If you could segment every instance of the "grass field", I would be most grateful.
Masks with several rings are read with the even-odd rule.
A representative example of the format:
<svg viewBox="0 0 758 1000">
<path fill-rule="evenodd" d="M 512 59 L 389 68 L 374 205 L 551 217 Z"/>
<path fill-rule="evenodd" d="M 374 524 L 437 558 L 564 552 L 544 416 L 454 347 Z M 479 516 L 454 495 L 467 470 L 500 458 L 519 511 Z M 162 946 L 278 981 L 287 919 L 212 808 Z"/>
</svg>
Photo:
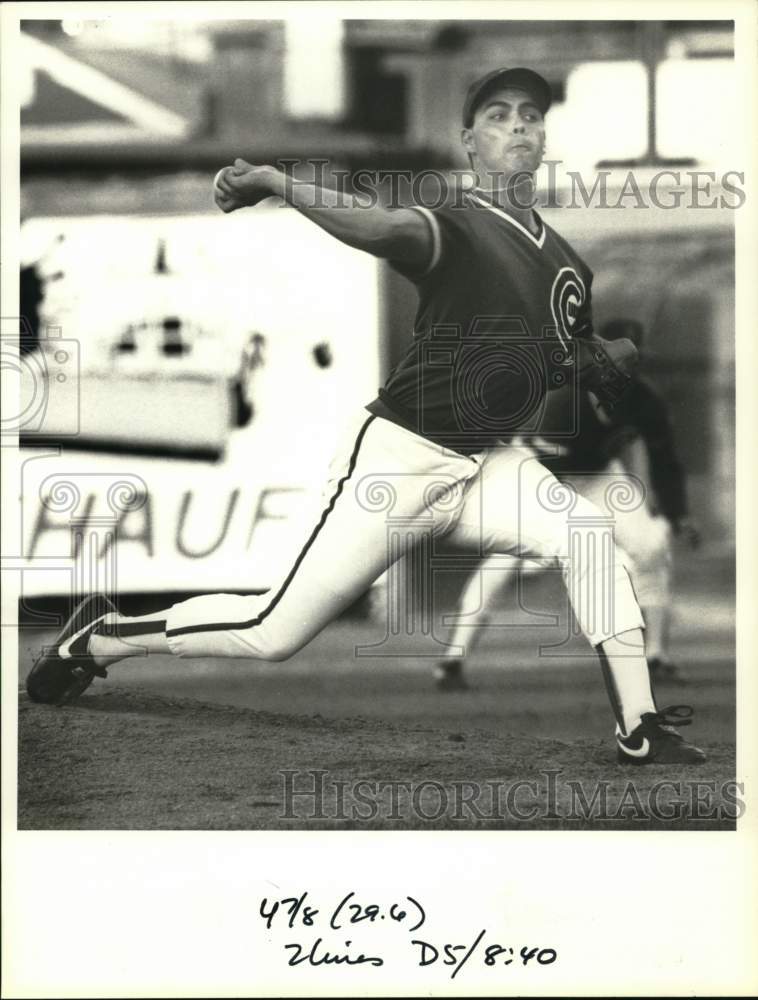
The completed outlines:
<svg viewBox="0 0 758 1000">
<path fill-rule="evenodd" d="M 714 596 L 712 575 L 688 575 L 686 600 L 680 598 L 673 644 L 689 683 L 657 685 L 658 705 L 686 703 L 696 708 L 690 737 L 708 752 L 708 762 L 696 768 L 653 766 L 629 769 L 615 763 L 612 719 L 597 663 L 583 640 L 573 641 L 563 659 L 539 654 L 539 643 L 555 642 L 561 627 L 490 629 L 469 665 L 470 692 L 439 693 L 429 679 L 432 660 L 415 656 L 354 658 L 354 646 L 380 640 L 384 627 L 374 619 L 346 618 L 334 624 L 288 663 L 271 664 L 242 661 L 182 661 L 167 657 L 128 661 L 112 668 L 108 681 L 97 680 L 75 705 L 57 708 L 32 704 L 22 692 L 19 705 L 19 827 L 23 829 L 683 829 L 727 829 L 735 826 L 735 679 L 732 596 L 727 585 Z M 38 645 L 52 633 L 22 628 L 20 674 L 23 679 Z M 534 582 L 533 599 L 550 608 L 558 593 L 553 581 Z"/>
</svg>

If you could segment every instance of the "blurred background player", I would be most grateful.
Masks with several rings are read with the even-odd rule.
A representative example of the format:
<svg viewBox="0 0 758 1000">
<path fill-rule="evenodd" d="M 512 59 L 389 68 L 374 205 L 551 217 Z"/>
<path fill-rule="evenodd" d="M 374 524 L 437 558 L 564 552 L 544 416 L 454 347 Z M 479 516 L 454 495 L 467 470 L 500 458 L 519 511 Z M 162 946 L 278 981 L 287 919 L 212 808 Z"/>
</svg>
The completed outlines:
<svg viewBox="0 0 758 1000">
<path fill-rule="evenodd" d="M 669 656 L 672 586 L 671 534 L 682 537 L 695 549 L 700 543 L 699 533 L 688 512 L 685 472 L 677 453 L 667 403 L 638 368 L 628 392 L 611 414 L 598 404 L 592 393 L 584 393 L 580 400 L 577 437 L 551 441 L 549 432 L 529 442 L 541 456 L 541 462 L 566 484 L 603 509 L 603 497 L 612 476 L 624 480 L 634 476 L 644 490 L 644 499 L 633 509 L 615 512 L 615 538 L 630 560 L 634 584 L 646 624 L 645 640 L 650 670 L 657 679 L 682 681 L 684 677 Z M 518 573 L 540 571 L 539 563 L 515 560 L 506 566 L 501 556 L 489 556 L 468 578 L 459 600 L 458 619 L 450 640 L 452 646 L 463 647 L 469 656 Z M 463 690 L 468 687 L 462 658 L 447 658 L 435 665 L 434 676 L 440 690 Z M 608 321 L 599 332 L 607 340 L 629 338 L 642 353 L 644 326 L 634 319 L 619 318 Z M 560 396 L 552 399 L 560 406 Z"/>
</svg>

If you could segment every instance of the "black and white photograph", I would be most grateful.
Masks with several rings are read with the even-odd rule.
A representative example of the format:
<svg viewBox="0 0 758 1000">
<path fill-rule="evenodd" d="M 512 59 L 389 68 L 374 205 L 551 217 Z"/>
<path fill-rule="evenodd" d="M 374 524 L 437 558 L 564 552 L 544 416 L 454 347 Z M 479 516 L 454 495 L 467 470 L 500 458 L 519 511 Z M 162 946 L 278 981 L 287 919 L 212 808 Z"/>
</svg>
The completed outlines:
<svg viewBox="0 0 758 1000">
<path fill-rule="evenodd" d="M 755 227 L 750 170 L 755 164 L 756 7 L 744 2 L 713 4 L 321 3 L 5 4 L 3 14 L 3 272 L 2 335 L 4 831 L 14 866 L 4 901 L 6 996 L 417 995 L 751 995 L 758 983 L 750 945 L 756 888 L 748 862 L 755 711 L 749 635 L 755 606 L 749 512 L 754 485 Z M 171 920 L 165 953 L 149 934 L 144 965 L 115 962 L 110 944 L 82 971 L 111 914 L 122 938 L 150 907 L 152 934 Z M 627 979 L 616 974 L 630 948 L 639 954 Z"/>
</svg>

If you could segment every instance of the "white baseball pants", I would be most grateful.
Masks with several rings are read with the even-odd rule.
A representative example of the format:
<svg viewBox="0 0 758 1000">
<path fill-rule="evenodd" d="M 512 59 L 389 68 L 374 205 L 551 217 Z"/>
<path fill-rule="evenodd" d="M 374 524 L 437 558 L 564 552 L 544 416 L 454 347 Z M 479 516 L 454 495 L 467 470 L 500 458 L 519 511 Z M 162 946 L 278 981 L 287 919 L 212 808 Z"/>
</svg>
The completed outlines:
<svg viewBox="0 0 758 1000">
<path fill-rule="evenodd" d="M 195 597 L 173 606 L 167 615 L 166 634 L 171 652 L 182 657 L 219 656 L 284 660 L 295 653 L 371 586 L 392 561 L 402 556 L 408 539 L 444 535 L 482 556 L 498 553 L 543 560 L 560 566 L 579 624 L 592 645 L 642 625 L 642 617 L 621 552 L 607 545 L 607 533 L 598 530 L 598 511 L 586 499 L 576 496 L 569 527 L 564 509 L 553 502 L 554 493 L 565 489 L 527 448 L 511 446 L 467 457 L 439 446 L 391 422 L 363 412 L 347 432 L 331 466 L 321 517 L 304 542 L 298 556 L 273 589 L 263 596 L 212 595 Z"/>
<path fill-rule="evenodd" d="M 629 476 L 621 461 L 614 459 L 600 472 L 593 474 L 573 474 L 560 480 L 599 509 L 605 509 L 610 488 L 627 484 L 631 493 L 636 493 L 627 504 L 615 508 L 612 513 L 614 536 L 631 573 L 636 596 L 641 608 L 668 608 L 671 600 L 671 534 L 668 521 L 660 516 L 653 516 L 638 482 Z M 488 623 L 517 572 L 533 572 L 545 567 L 544 562 L 524 561 L 517 558 L 505 561 L 497 554 L 491 554 L 470 576 L 461 594 L 456 631 L 450 641 L 453 646 L 471 646 L 475 640 L 471 629 Z M 489 461 L 497 462 L 501 459 L 496 454 Z"/>
</svg>

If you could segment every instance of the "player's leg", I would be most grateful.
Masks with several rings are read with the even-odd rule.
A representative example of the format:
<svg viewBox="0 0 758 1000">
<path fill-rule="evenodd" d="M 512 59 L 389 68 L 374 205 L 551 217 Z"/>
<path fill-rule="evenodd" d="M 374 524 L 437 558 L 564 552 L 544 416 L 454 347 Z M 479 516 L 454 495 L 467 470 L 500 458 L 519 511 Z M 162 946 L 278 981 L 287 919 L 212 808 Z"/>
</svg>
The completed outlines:
<svg viewBox="0 0 758 1000">
<path fill-rule="evenodd" d="M 602 648 L 607 642 L 606 657 L 608 667 L 618 678 L 619 696 L 613 699 L 613 707 L 625 731 L 637 724 L 643 712 L 656 710 L 650 689 L 641 630 L 642 619 L 623 560 L 614 550 L 612 559 L 590 558 L 599 522 L 599 511 L 567 485 L 560 483 L 527 449 L 512 447 L 493 450 L 485 462 L 480 481 L 472 487 L 454 533 L 456 540 L 465 540 L 487 552 L 503 552 L 560 566 L 578 623 L 593 646 Z"/>
<path fill-rule="evenodd" d="M 441 485 L 462 496 L 461 484 L 479 471 L 475 461 L 441 449 L 383 419 L 368 417 L 334 461 L 322 513 L 281 582 L 266 595 L 254 597 L 220 594 L 196 597 L 156 614 L 131 619 L 112 613 L 80 630 L 63 652 L 81 661 L 88 656 L 99 669 L 127 655 L 145 655 L 146 651 L 170 652 L 182 657 L 219 656 L 283 660 L 292 655 L 357 598 L 386 567 L 388 558 L 388 516 L 404 524 L 403 538 L 411 541 L 414 531 L 445 530 L 448 519 L 457 515 L 453 504 L 440 510 L 433 503 Z M 39 678 L 38 667 L 31 673 Z"/>
<path fill-rule="evenodd" d="M 454 614 L 455 624 L 449 638 L 450 645 L 456 650 L 465 650 L 465 653 L 456 652 L 435 664 L 434 677 L 438 687 L 446 691 L 462 690 L 468 686 L 464 673 L 464 656 L 467 660 L 478 645 L 485 628 L 492 620 L 517 576 L 522 573 L 539 570 L 540 566 L 515 558 L 493 553 L 482 561 L 466 579 Z"/>
<path fill-rule="evenodd" d="M 615 539 L 630 559 L 629 566 L 637 599 L 641 607 L 645 626 L 645 642 L 647 659 L 653 674 L 667 672 L 671 593 L 671 533 L 668 521 L 661 516 L 653 516 L 648 501 L 635 478 L 630 476 L 621 461 L 614 459 L 601 474 L 572 477 L 572 485 L 591 502 L 601 506 L 611 481 L 628 485 L 633 495 L 632 500 L 614 512 Z M 675 672 L 672 667 L 667 676 L 674 676 Z"/>
<path fill-rule="evenodd" d="M 440 486 L 449 487 L 462 498 L 461 484 L 479 472 L 474 460 L 442 449 L 386 420 L 371 417 L 333 465 L 322 514 L 281 583 L 262 598 L 254 600 L 223 595 L 195 599 L 171 609 L 166 633 L 171 651 L 179 656 L 223 655 L 283 660 L 297 652 L 342 611 L 352 604 L 402 551 L 390 546 L 410 545 L 420 533 L 444 530 L 449 518 L 456 516 L 455 505 L 435 507 Z M 389 530 L 394 525 L 402 526 L 400 531 Z"/>
<path fill-rule="evenodd" d="M 105 666 L 127 656 L 138 656 L 153 652 L 175 653 L 180 656 L 200 656 L 255 657 L 280 660 L 306 641 L 306 622 L 317 629 L 321 621 L 337 614 L 340 608 L 336 593 L 330 593 L 325 579 L 317 601 L 309 600 L 310 614 L 299 622 L 293 621 L 286 637 L 280 630 L 273 637 L 265 623 L 290 589 L 293 576 L 308 556 L 312 556 L 315 542 L 329 541 L 334 522 L 351 535 L 355 534 L 354 525 L 344 526 L 345 513 L 360 514 L 349 501 L 344 488 L 355 477 L 358 458 L 367 447 L 366 436 L 371 422 L 367 415 L 358 427 L 350 429 L 332 463 L 329 480 L 324 491 L 321 517 L 314 517 L 314 526 L 305 539 L 296 559 L 283 570 L 277 585 L 263 595 L 208 594 L 192 598 L 158 613 L 134 618 L 113 614 L 97 627 L 89 642 L 89 650 L 98 665 Z M 332 567 L 337 565 L 340 548 L 334 547 Z M 353 576 L 354 587 L 360 587 L 361 582 Z M 257 628 L 252 625 L 258 617 L 262 619 Z M 324 565 L 324 577 L 332 575 Z M 175 631 L 179 634 L 175 640 L 171 634 Z M 228 623 L 230 628 L 218 627 Z"/>
<path fill-rule="evenodd" d="M 647 523 L 628 544 L 635 566 L 639 565 L 639 571 L 634 580 L 646 625 L 646 645 L 649 664 L 654 677 L 682 680 L 679 670 L 670 658 L 670 632 L 672 597 L 672 571 L 671 530 L 668 521 L 661 516 L 648 516 Z"/>
<path fill-rule="evenodd" d="M 484 464 L 482 475 L 468 488 L 466 501 L 453 533 L 454 540 L 483 552 L 501 552 L 548 561 L 560 566 L 576 617 L 586 637 L 598 652 L 611 704 L 616 718 L 620 755 L 627 746 L 631 762 L 671 759 L 694 762 L 705 758 L 700 750 L 683 743 L 658 712 L 652 693 L 644 645 L 642 616 L 622 554 L 599 528 L 603 520 L 597 508 L 570 488 L 562 484 L 524 448 L 494 449 Z M 638 742 L 644 753 L 637 753 L 635 747 Z"/>
</svg>

